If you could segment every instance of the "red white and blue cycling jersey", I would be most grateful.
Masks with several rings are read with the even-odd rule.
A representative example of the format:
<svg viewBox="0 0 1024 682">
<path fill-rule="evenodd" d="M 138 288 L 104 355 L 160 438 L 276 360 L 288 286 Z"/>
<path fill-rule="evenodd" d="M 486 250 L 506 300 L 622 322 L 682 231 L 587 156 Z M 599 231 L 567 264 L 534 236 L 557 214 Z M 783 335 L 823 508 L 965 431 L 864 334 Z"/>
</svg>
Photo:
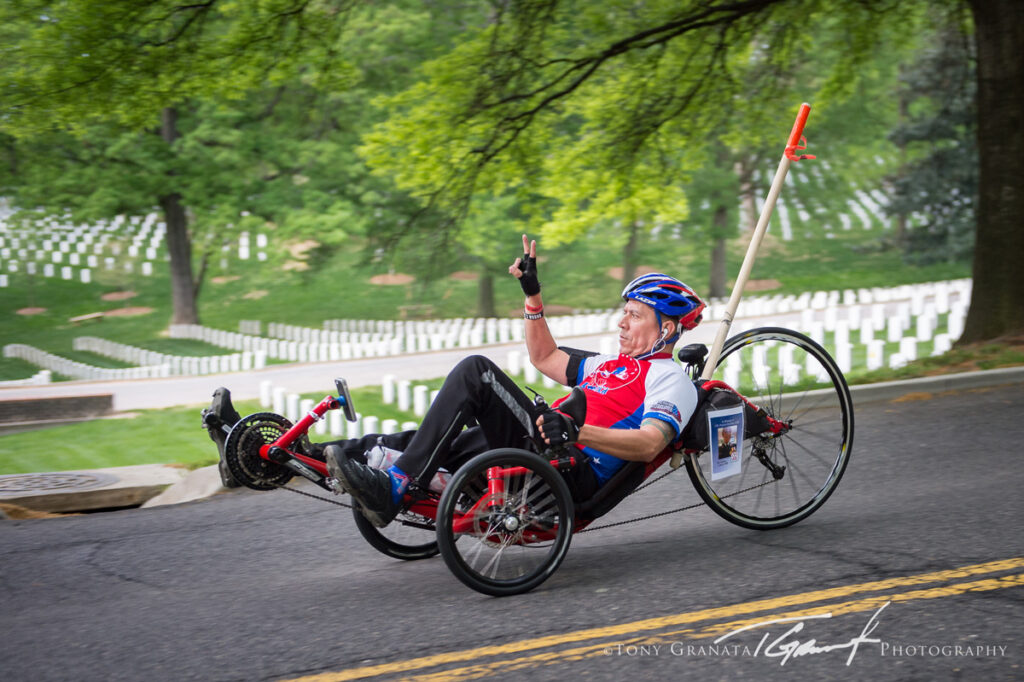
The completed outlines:
<svg viewBox="0 0 1024 682">
<path fill-rule="evenodd" d="M 571 383 L 583 389 L 587 400 L 586 424 L 613 429 L 638 429 L 644 419 L 654 418 L 670 423 L 677 437 L 688 422 L 696 407 L 698 397 L 696 388 L 680 366 L 672 360 L 670 353 L 663 353 L 642 361 L 626 355 L 598 355 L 586 358 L 579 366 L 577 376 L 568 378 Z M 626 463 L 623 459 L 577 444 L 579 448 L 589 456 L 599 484 L 603 484 Z M 564 398 L 552 404 L 556 408 Z"/>
</svg>

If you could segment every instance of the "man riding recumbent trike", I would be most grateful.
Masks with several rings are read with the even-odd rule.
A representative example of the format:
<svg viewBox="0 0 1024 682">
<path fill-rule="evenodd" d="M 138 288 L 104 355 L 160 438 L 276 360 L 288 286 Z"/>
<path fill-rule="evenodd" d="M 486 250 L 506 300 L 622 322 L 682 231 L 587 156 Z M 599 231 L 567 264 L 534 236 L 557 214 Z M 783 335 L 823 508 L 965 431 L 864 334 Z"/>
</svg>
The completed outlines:
<svg viewBox="0 0 1024 682">
<path fill-rule="evenodd" d="M 846 383 L 831 357 L 810 338 L 782 328 L 761 328 L 738 334 L 723 344 L 717 365 L 740 363 L 739 387 L 703 378 L 707 349 L 699 343 L 682 348 L 675 363 L 671 353 L 682 332 L 699 324 L 705 305 L 691 289 L 677 279 L 658 273 L 639 276 L 624 289 L 618 355 L 601 355 L 558 347 L 545 323 L 536 266 L 536 244 L 523 237 L 524 254 L 508 269 L 525 291 L 525 340 L 532 364 L 556 382 L 573 387 L 572 393 L 549 406 L 539 395 L 532 400 L 492 362 L 483 356 L 467 357 L 452 370 L 417 430 L 318 444 L 308 442 L 308 428 L 330 409 L 343 409 L 350 421 L 356 418 L 345 382 L 294 425 L 275 413 L 260 413 L 239 419 L 226 390 L 219 390 L 203 421 L 221 450 L 222 463 L 238 483 L 263 491 L 283 486 L 297 474 L 336 494 L 349 493 L 357 527 L 372 546 L 390 556 L 411 561 L 440 554 L 454 574 L 471 589 L 497 596 L 526 592 L 546 580 L 562 562 L 571 539 L 637 489 L 666 461 L 685 458 L 688 473 L 702 500 L 723 517 L 747 528 L 768 529 L 793 524 L 815 511 L 834 490 L 846 466 L 853 435 L 852 404 Z"/>
</svg>

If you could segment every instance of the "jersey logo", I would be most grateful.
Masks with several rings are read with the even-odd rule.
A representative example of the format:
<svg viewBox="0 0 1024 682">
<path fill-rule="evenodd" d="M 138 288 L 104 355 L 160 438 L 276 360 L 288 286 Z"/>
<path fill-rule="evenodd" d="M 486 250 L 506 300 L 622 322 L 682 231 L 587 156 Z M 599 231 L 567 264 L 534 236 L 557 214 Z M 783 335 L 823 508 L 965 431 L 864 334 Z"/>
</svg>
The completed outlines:
<svg viewBox="0 0 1024 682">
<path fill-rule="evenodd" d="M 600 365 L 582 382 L 581 387 L 604 395 L 610 390 L 621 388 L 629 384 L 641 374 L 641 367 L 638 361 L 630 356 L 621 355 L 614 359 L 606 361 Z"/>
<path fill-rule="evenodd" d="M 677 422 L 681 422 L 681 415 L 676 405 L 668 401 L 661 400 L 657 402 L 651 407 L 651 411 L 665 414 L 673 418 Z"/>
</svg>

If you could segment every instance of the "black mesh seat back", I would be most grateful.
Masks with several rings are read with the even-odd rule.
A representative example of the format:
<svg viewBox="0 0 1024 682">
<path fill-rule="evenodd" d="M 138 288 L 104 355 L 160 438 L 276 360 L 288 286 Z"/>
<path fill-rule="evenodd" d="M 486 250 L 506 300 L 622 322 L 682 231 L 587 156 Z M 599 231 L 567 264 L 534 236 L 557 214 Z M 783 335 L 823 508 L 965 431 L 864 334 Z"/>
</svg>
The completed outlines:
<svg viewBox="0 0 1024 682">
<path fill-rule="evenodd" d="M 605 514 L 617 505 L 640 485 L 645 478 L 646 465 L 641 462 L 628 462 L 604 485 L 589 499 L 577 504 L 576 509 L 576 518 L 583 520 L 593 520 Z"/>
</svg>

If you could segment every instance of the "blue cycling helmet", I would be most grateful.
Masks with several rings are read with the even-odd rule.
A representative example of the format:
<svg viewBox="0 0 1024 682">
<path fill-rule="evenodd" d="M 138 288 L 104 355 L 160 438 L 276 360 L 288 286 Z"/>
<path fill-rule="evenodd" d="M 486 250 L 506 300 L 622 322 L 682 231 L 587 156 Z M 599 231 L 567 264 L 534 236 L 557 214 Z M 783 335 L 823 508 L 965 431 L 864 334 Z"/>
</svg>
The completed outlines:
<svg viewBox="0 0 1024 682">
<path fill-rule="evenodd" d="M 679 320 L 679 325 L 686 330 L 693 330 L 701 320 L 705 304 L 692 289 L 677 279 L 661 273 L 653 273 L 638 276 L 623 289 L 622 296 L 624 300 L 633 299 L 652 307 L 656 311 L 658 325 L 661 326 L 661 313 Z M 679 336 L 674 334 L 673 340 Z"/>
</svg>

